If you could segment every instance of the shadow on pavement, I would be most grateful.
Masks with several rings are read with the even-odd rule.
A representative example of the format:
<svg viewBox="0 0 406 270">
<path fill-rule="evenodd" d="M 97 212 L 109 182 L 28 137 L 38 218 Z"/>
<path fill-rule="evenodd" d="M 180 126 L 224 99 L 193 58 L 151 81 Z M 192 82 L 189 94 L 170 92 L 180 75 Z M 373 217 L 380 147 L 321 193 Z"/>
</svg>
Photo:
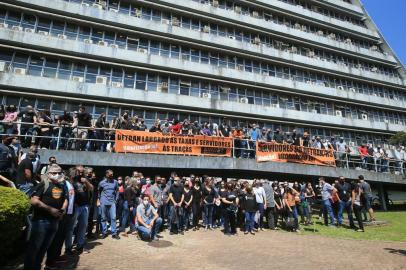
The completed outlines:
<svg viewBox="0 0 406 270">
<path fill-rule="evenodd" d="M 386 250 L 390 253 L 400 255 L 406 256 L 406 250 L 398 249 L 389 248 L 385 248 L 385 250 Z"/>
</svg>

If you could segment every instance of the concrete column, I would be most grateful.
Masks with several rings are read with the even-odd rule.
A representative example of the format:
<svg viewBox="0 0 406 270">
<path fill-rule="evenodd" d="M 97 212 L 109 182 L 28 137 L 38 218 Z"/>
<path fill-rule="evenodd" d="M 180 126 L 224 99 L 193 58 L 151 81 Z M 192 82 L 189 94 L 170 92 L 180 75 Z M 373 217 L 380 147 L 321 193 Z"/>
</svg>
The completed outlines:
<svg viewBox="0 0 406 270">
<path fill-rule="evenodd" d="M 386 203 L 387 193 L 384 188 L 383 183 L 378 183 L 378 192 L 379 198 L 381 202 L 381 210 L 386 211 L 387 211 L 387 205 Z"/>
</svg>

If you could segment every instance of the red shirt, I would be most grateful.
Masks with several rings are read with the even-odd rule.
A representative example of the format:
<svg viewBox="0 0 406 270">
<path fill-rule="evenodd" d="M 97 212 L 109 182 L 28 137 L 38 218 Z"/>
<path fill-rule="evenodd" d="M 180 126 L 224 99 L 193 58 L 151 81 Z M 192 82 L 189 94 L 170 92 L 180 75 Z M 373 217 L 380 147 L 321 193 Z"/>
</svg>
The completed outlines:
<svg viewBox="0 0 406 270">
<path fill-rule="evenodd" d="M 367 156 L 368 154 L 368 149 L 365 147 L 359 147 L 358 149 L 361 155 L 363 156 Z"/>
<path fill-rule="evenodd" d="M 171 126 L 171 132 L 174 134 L 179 134 L 182 126 L 179 122 L 178 124 L 174 125 Z"/>
</svg>

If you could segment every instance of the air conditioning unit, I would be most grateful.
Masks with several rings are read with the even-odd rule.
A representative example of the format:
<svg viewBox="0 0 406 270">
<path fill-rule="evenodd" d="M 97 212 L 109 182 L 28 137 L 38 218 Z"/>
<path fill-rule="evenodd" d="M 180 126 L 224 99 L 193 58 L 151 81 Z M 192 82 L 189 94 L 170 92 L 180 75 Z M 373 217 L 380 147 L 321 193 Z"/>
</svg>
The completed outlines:
<svg viewBox="0 0 406 270">
<path fill-rule="evenodd" d="M 385 124 L 389 124 L 389 120 L 387 119 L 385 119 L 384 122 Z"/>
<path fill-rule="evenodd" d="M 111 85 L 112 87 L 117 88 L 122 88 L 123 86 L 122 82 L 112 82 Z"/>
<path fill-rule="evenodd" d="M 84 83 L 84 78 L 79 76 L 73 76 L 72 79 L 73 81 L 82 83 L 83 81 Z"/>
<path fill-rule="evenodd" d="M 318 30 L 320 31 L 317 31 L 317 35 L 322 36 L 324 36 L 324 32 L 322 30 Z"/>
<path fill-rule="evenodd" d="M 22 68 L 14 68 L 14 73 L 20 75 L 26 75 L 26 69 Z"/>
<path fill-rule="evenodd" d="M 84 41 L 83 39 L 84 43 L 89 44 L 93 44 L 93 40 L 89 39 L 84 39 Z"/>
<path fill-rule="evenodd" d="M 102 10 L 103 8 L 104 7 L 100 4 L 94 3 L 93 2 L 92 7 Z"/>
<path fill-rule="evenodd" d="M 229 35 L 229 38 L 235 40 L 236 39 L 235 36 Z"/>
<path fill-rule="evenodd" d="M 249 101 L 247 97 L 244 97 L 240 99 L 240 102 L 243 103 L 248 104 Z"/>
<path fill-rule="evenodd" d="M 319 113 L 316 111 L 318 110 L 313 109 L 310 111 L 315 114 Z"/>
<path fill-rule="evenodd" d="M 211 94 L 209 93 L 201 93 L 201 97 L 204 98 L 211 98 Z"/>
<path fill-rule="evenodd" d="M 49 34 L 49 32 L 45 31 L 38 31 L 38 34 L 46 36 L 50 35 Z"/>
<path fill-rule="evenodd" d="M 349 142 L 349 146 L 351 147 L 355 147 L 355 142 L 351 142 L 353 141 Z"/>
<path fill-rule="evenodd" d="M 63 34 L 58 34 L 57 37 L 61 39 L 67 39 L 67 36 Z"/>
<path fill-rule="evenodd" d="M 26 27 L 25 32 L 30 33 L 35 33 L 35 29 L 31 28 L 27 28 Z"/>
<path fill-rule="evenodd" d="M 279 104 L 271 104 L 271 107 L 275 108 L 279 108 Z"/>
<path fill-rule="evenodd" d="M 356 93 L 356 89 L 352 87 L 348 89 L 350 90 L 348 91 L 351 91 L 355 93 Z"/>
<path fill-rule="evenodd" d="M 311 51 L 308 51 L 307 55 L 309 55 L 307 56 L 311 58 L 315 57 L 315 52 L 310 50 Z"/>
<path fill-rule="evenodd" d="M 120 47 L 116 44 L 111 44 L 110 47 L 116 49 L 118 49 Z"/>
<path fill-rule="evenodd" d="M 104 41 L 98 41 L 97 45 L 98 44 L 100 46 L 108 46 L 108 42 Z"/>
<path fill-rule="evenodd" d="M 370 50 L 374 51 L 378 51 L 378 47 L 375 45 L 374 45 L 370 47 Z"/>
<path fill-rule="evenodd" d="M 342 86 L 338 86 L 337 89 L 343 91 L 344 91 L 344 87 Z"/>
<path fill-rule="evenodd" d="M 205 33 L 209 33 L 210 31 L 210 26 L 207 25 L 203 27 L 203 32 Z"/>
<path fill-rule="evenodd" d="M 236 13 L 241 13 L 241 11 L 242 11 L 240 6 L 236 6 L 235 5 L 234 10 Z"/>
<path fill-rule="evenodd" d="M 374 67 L 372 68 L 371 69 L 372 72 L 377 72 L 378 70 L 378 68 L 376 67 Z"/>
<path fill-rule="evenodd" d="M 110 8 L 109 11 L 117 13 L 120 11 L 118 9 Z"/>
<path fill-rule="evenodd" d="M 105 85 L 107 84 L 107 77 L 101 76 L 96 76 L 96 84 L 100 84 Z"/>
<path fill-rule="evenodd" d="M 6 69 L 6 63 L 2 61 L 0 63 L 0 72 L 4 72 Z"/>
<path fill-rule="evenodd" d="M 307 31 L 307 27 L 304 25 L 302 25 L 301 28 L 302 31 Z"/>
<path fill-rule="evenodd" d="M 213 0 L 212 4 L 214 7 L 218 7 L 219 5 L 219 1 L 217 0 Z"/>
<path fill-rule="evenodd" d="M 262 71 L 262 75 L 267 76 L 269 76 L 269 72 L 267 71 Z"/>
<path fill-rule="evenodd" d="M 23 27 L 15 25 L 13 27 L 12 25 L 12 30 L 17 31 L 23 31 Z"/>
<path fill-rule="evenodd" d="M 261 44 L 261 39 L 259 37 L 255 37 L 254 40 L 254 44 L 258 45 Z"/>
<path fill-rule="evenodd" d="M 352 44 L 352 40 L 349 38 L 348 37 L 345 41 L 346 44 Z"/>
<path fill-rule="evenodd" d="M 252 14 L 253 17 L 255 18 L 259 18 L 259 13 L 257 11 L 253 11 Z"/>
<path fill-rule="evenodd" d="M 336 39 L 336 35 L 333 33 L 331 33 L 327 36 L 331 39 Z"/>
<path fill-rule="evenodd" d="M 91 6 L 87 3 L 82 2 L 81 5 L 84 7 L 88 7 Z"/>
<path fill-rule="evenodd" d="M 138 48 L 137 51 L 141 53 L 147 54 L 148 52 L 148 50 L 143 48 Z"/>
<path fill-rule="evenodd" d="M 294 28 L 300 30 L 302 26 L 298 23 L 297 23 L 294 25 L 296 27 Z"/>
<path fill-rule="evenodd" d="M 368 115 L 366 114 L 361 114 L 361 119 L 364 120 L 368 120 Z"/>
<path fill-rule="evenodd" d="M 290 51 L 293 53 L 297 53 L 298 51 L 297 47 L 293 46 L 292 46 Z"/>
<path fill-rule="evenodd" d="M 140 18 L 142 15 L 142 13 L 140 9 L 136 8 L 134 10 L 134 16 Z"/>
<path fill-rule="evenodd" d="M 162 19 L 162 23 L 165 24 L 170 25 L 170 20 L 166 19 Z"/>
<path fill-rule="evenodd" d="M 236 66 L 237 70 L 244 71 L 244 66 L 240 65 L 238 65 Z"/>
<path fill-rule="evenodd" d="M 335 115 L 341 117 L 342 117 L 342 111 L 338 110 L 336 112 L 335 110 Z"/>
<path fill-rule="evenodd" d="M 175 26 L 180 26 L 180 21 L 175 17 L 173 17 L 172 20 L 172 25 Z"/>
<path fill-rule="evenodd" d="M 0 28 L 8 28 L 8 24 L 4 23 L 0 23 Z"/>
</svg>

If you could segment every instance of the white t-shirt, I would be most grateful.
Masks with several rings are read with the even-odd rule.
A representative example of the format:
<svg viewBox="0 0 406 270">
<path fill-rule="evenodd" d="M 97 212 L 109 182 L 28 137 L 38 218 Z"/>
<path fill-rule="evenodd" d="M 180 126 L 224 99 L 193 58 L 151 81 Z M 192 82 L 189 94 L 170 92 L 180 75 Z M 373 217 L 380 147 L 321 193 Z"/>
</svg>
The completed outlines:
<svg viewBox="0 0 406 270">
<path fill-rule="evenodd" d="M 66 214 L 73 214 L 74 204 L 74 200 L 75 194 L 73 185 L 70 182 L 66 181 L 66 185 L 68 190 L 69 199 L 68 200 L 68 205 Z"/>
<path fill-rule="evenodd" d="M 263 187 L 254 187 L 253 190 L 256 197 L 256 202 L 259 203 L 264 203 L 264 198 L 266 198 L 265 189 L 264 191 Z"/>
</svg>

